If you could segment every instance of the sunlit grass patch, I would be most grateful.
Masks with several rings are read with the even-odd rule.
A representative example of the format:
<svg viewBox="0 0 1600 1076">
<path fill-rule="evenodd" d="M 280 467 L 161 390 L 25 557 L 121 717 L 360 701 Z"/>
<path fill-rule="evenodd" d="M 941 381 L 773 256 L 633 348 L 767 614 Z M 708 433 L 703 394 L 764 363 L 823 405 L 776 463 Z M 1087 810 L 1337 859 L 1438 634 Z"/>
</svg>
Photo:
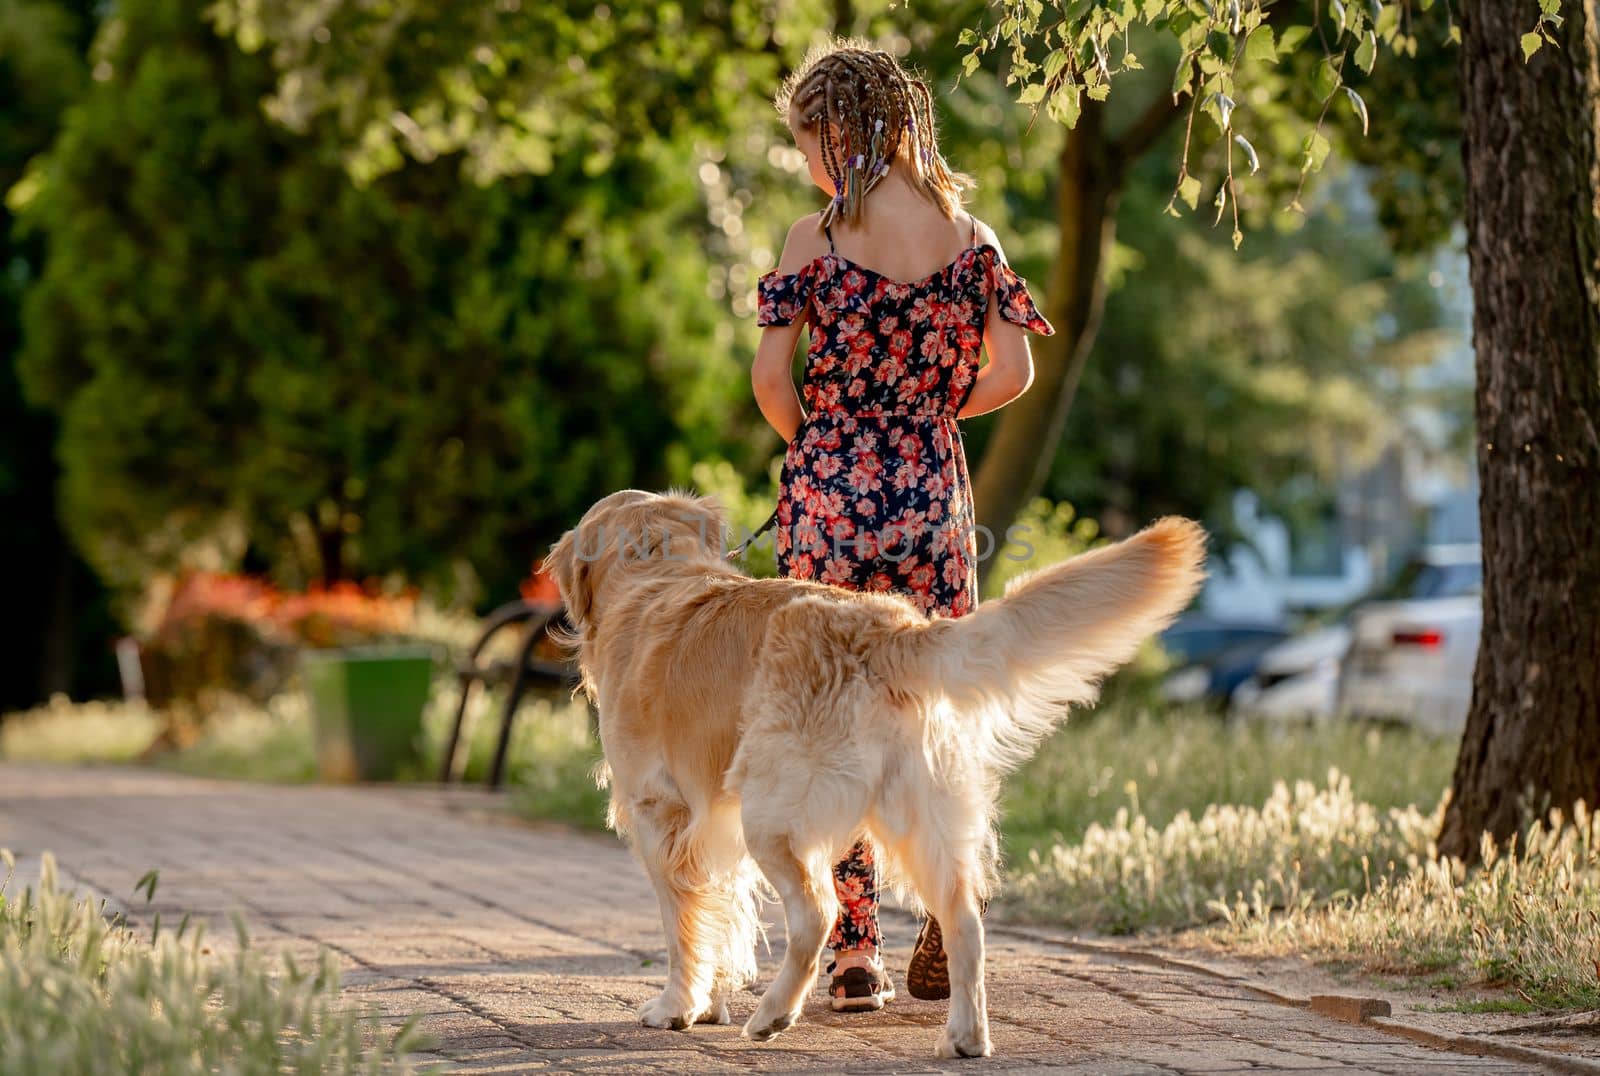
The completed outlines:
<svg viewBox="0 0 1600 1076">
<path fill-rule="evenodd" d="M 1034 851 L 1014 864 L 1004 900 L 1014 914 L 1114 932 L 1195 926 L 1230 915 L 1236 907 L 1300 908 L 1337 893 L 1362 892 L 1374 869 L 1391 871 L 1428 856 L 1439 819 L 1412 806 L 1381 810 L 1355 797 L 1349 779 L 1334 770 L 1323 785 L 1278 782 L 1260 807 L 1210 804 L 1197 816 L 1182 808 L 1165 826 L 1128 807 L 1119 808 L 1110 823 L 1091 822 L 1080 840 Z"/>
<path fill-rule="evenodd" d="M 99 701 L 76 703 L 59 694 L 45 704 L 30 710 L 7 714 L 0 723 L 0 760 L 12 759 L 39 762 L 69 763 L 98 761 L 119 762 L 137 758 L 149 748 L 164 725 L 161 715 L 141 702 Z"/>
<path fill-rule="evenodd" d="M 1133 809 L 1122 807 L 1108 824 L 1091 823 L 1077 841 L 1063 842 L 1014 862 L 1000 906 L 1015 917 L 1108 932 L 1192 930 L 1187 939 L 1238 954 L 1274 955 L 1297 953 L 1375 973 L 1415 976 L 1427 986 L 1502 988 L 1508 997 L 1483 1000 L 1483 1012 L 1600 1007 L 1600 827 L 1587 809 L 1534 823 L 1503 849 L 1486 840 L 1476 869 L 1439 857 L 1433 844 L 1445 804 L 1425 813 L 1413 805 L 1381 808 L 1356 796 L 1350 779 L 1335 771 L 1323 785 L 1279 783 L 1259 806 L 1210 804 L 1199 816 L 1182 811 L 1164 825 Z"/>
<path fill-rule="evenodd" d="M 1457 861 L 1432 857 L 1376 881 L 1369 889 L 1279 911 L 1246 902 L 1234 903 L 1216 934 L 1236 950 L 1267 952 L 1295 951 L 1354 960 L 1369 969 L 1416 974 L 1456 968 L 1473 984 L 1506 987 L 1531 1008 L 1600 1008 L 1600 826 L 1594 813 L 1580 806 L 1570 818 L 1556 810 L 1501 847 L 1485 837 L 1479 866 L 1468 871 Z"/>
<path fill-rule="evenodd" d="M 273 697 L 263 706 L 238 697 L 231 698 L 208 715 L 201 736 L 190 746 L 156 756 L 153 761 L 161 767 L 199 776 L 281 782 L 304 782 L 314 780 L 317 776 L 313 724 L 308 697 L 302 692 L 289 690 Z"/>
<path fill-rule="evenodd" d="M 1122 806 L 1154 826 L 1165 826 L 1184 811 L 1198 818 L 1209 806 L 1262 804 L 1279 783 L 1323 782 L 1331 768 L 1348 776 L 1354 797 L 1378 809 L 1434 804 L 1449 782 L 1457 744 L 1405 728 L 1343 721 L 1282 725 L 1229 722 L 1206 710 L 1155 711 L 1132 702 L 1111 703 L 1090 714 L 1074 717 L 1044 744 L 1036 757 L 1005 783 L 1003 824 L 1010 857 L 1020 860 L 1032 848 L 1080 841 L 1091 823 L 1110 824 Z"/>
<path fill-rule="evenodd" d="M 0 1076 L 46 1073 L 102 1074 L 145 1073 L 368 1073 L 413 1071 L 407 1053 L 418 1046 L 409 1024 L 397 1033 L 385 1031 L 375 1012 L 358 1010 L 340 994 L 338 968 L 326 950 L 315 967 L 301 968 L 288 959 L 275 960 L 251 947 L 241 924 L 230 952 L 213 951 L 201 931 L 188 925 L 151 936 L 105 917 L 100 904 L 58 889 L 54 860 L 43 856 L 39 887 L 18 889 L 10 874 L 12 862 L 5 853 L 7 875 L 0 883 Z"/>
</svg>

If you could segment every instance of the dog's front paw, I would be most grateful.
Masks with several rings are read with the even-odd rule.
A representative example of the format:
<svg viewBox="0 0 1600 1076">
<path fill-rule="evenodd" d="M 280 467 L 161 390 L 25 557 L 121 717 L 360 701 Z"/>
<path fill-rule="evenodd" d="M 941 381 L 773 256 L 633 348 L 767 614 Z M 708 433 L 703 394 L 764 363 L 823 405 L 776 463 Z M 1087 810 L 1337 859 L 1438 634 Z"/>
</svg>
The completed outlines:
<svg viewBox="0 0 1600 1076">
<path fill-rule="evenodd" d="M 947 1026 L 941 1041 L 938 1052 L 939 1057 L 948 1059 L 968 1057 L 986 1057 L 991 1055 L 992 1049 L 986 1028 L 980 1027 L 960 1030 Z"/>
<path fill-rule="evenodd" d="M 744 1037 L 760 1042 L 768 1041 L 794 1024 L 800 1015 L 798 1011 L 773 1013 L 764 1006 L 759 1006 L 756 1012 L 744 1026 L 742 1033 Z"/>
<path fill-rule="evenodd" d="M 642 1025 L 651 1027 L 674 1030 L 685 1030 L 694 1024 L 700 1015 L 692 1005 L 686 1004 L 664 992 L 639 1006 L 636 1012 L 637 1018 Z"/>
</svg>

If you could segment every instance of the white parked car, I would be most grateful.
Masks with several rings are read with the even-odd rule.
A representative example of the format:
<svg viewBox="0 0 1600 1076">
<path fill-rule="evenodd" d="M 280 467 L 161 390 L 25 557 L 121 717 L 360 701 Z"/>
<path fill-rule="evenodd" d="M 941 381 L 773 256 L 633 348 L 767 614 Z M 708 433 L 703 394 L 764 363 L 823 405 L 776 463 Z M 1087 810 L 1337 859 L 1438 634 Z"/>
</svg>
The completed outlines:
<svg viewBox="0 0 1600 1076">
<path fill-rule="evenodd" d="M 1430 547 L 1412 568 L 1411 599 L 1375 602 L 1358 608 L 1351 618 L 1352 644 L 1341 669 L 1337 701 L 1339 709 L 1354 716 L 1397 719 L 1441 733 L 1458 733 L 1463 729 L 1471 698 L 1473 675 L 1482 623 L 1481 592 L 1482 576 L 1480 547 L 1474 545 Z"/>
<path fill-rule="evenodd" d="M 1342 624 L 1336 624 L 1298 635 L 1272 648 L 1262 655 L 1253 676 L 1238 687 L 1230 700 L 1230 712 L 1236 716 L 1267 719 L 1321 718 L 1330 715 L 1335 711 L 1340 665 L 1352 639 L 1349 628 Z"/>
<path fill-rule="evenodd" d="M 1442 732 L 1458 732 L 1464 724 L 1481 624 L 1481 549 L 1476 545 L 1438 545 L 1424 548 L 1378 595 L 1357 605 L 1345 622 L 1297 637 L 1264 653 L 1255 676 L 1237 690 L 1231 703 L 1235 714 L 1257 718 L 1325 717 L 1340 712 L 1362 717 L 1397 719 Z"/>
</svg>

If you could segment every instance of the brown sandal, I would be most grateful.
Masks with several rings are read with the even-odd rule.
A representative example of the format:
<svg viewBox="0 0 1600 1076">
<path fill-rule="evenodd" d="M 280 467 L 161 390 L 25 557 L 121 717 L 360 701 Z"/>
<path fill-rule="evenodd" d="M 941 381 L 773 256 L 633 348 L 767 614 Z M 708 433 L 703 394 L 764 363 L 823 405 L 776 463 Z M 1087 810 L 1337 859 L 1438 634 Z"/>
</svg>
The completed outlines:
<svg viewBox="0 0 1600 1076">
<path fill-rule="evenodd" d="M 906 975 L 907 990 L 912 997 L 922 1000 L 944 1000 L 950 997 L 951 991 L 947 957 L 942 944 L 942 933 L 937 920 L 930 916 L 924 922 L 917 937 Z"/>
<path fill-rule="evenodd" d="M 948 961 L 942 942 L 942 931 L 936 919 L 930 915 L 924 922 L 917 937 L 907 973 L 907 990 L 912 997 L 922 1000 L 946 1000 L 951 994 Z M 980 904 L 980 915 L 986 915 L 989 902 L 986 898 Z"/>
</svg>

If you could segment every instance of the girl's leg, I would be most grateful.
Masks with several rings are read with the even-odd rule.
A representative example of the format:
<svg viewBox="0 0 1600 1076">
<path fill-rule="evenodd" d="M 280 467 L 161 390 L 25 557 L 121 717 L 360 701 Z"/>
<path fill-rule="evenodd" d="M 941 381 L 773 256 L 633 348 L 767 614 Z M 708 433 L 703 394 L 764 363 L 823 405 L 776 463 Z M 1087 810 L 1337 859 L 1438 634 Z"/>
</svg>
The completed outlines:
<svg viewBox="0 0 1600 1076">
<path fill-rule="evenodd" d="M 858 841 L 834 868 L 835 893 L 839 902 L 839 914 L 827 944 L 833 951 L 834 960 L 827 969 L 833 976 L 829 989 L 831 1007 L 836 1011 L 875 1011 L 894 998 L 894 989 L 880 961 L 878 951 L 881 939 L 879 930 L 877 872 L 871 845 Z"/>
<path fill-rule="evenodd" d="M 858 841 L 834 868 L 835 889 L 840 905 L 840 913 L 827 944 L 837 955 L 849 952 L 864 951 L 875 956 L 881 940 L 878 918 L 878 883 L 876 866 L 871 846 L 863 841 Z"/>
</svg>

